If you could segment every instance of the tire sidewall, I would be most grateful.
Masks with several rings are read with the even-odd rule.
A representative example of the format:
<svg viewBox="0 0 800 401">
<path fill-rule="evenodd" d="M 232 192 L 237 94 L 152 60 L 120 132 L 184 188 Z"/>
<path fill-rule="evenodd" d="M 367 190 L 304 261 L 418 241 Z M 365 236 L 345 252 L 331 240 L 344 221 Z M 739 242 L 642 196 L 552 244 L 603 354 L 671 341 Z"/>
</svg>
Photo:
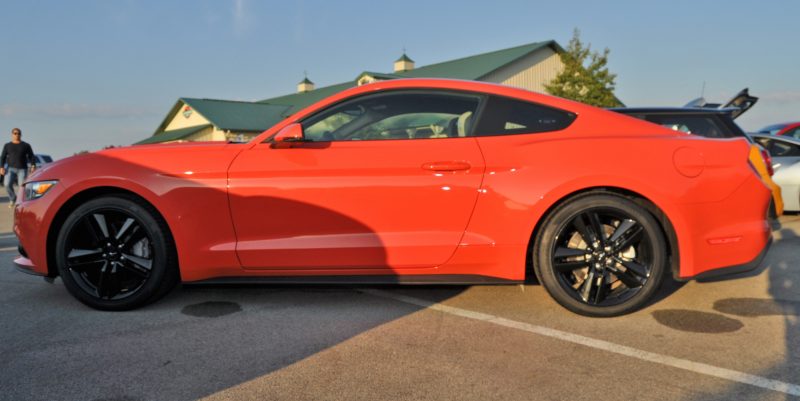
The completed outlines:
<svg viewBox="0 0 800 401">
<path fill-rule="evenodd" d="M 72 211 L 61 226 L 56 240 L 55 257 L 56 266 L 67 290 L 76 298 L 88 306 L 103 310 L 129 310 L 148 303 L 152 297 L 158 293 L 162 283 L 166 278 L 168 270 L 169 251 L 166 245 L 168 240 L 163 229 L 152 213 L 137 202 L 127 198 L 115 196 L 108 196 L 90 200 Z M 150 276 L 141 288 L 131 295 L 125 298 L 117 300 L 104 300 L 87 293 L 76 281 L 66 264 L 67 237 L 84 216 L 92 212 L 101 210 L 118 210 L 132 215 L 146 232 L 149 238 L 153 254 L 153 260 Z"/>
<path fill-rule="evenodd" d="M 578 314 L 595 317 L 610 317 L 629 313 L 638 309 L 651 299 L 659 287 L 668 263 L 667 251 L 664 236 L 656 219 L 643 207 L 624 197 L 610 194 L 591 194 L 578 197 L 568 201 L 557 208 L 546 218 L 543 228 L 534 245 L 534 269 L 542 284 L 548 292 L 559 304 Z M 560 283 L 555 270 L 552 265 L 551 251 L 557 236 L 565 223 L 584 211 L 593 208 L 606 208 L 615 209 L 627 214 L 642 225 L 653 247 L 652 266 L 649 277 L 638 293 L 620 304 L 608 306 L 595 306 L 584 303 L 574 298 Z"/>
</svg>

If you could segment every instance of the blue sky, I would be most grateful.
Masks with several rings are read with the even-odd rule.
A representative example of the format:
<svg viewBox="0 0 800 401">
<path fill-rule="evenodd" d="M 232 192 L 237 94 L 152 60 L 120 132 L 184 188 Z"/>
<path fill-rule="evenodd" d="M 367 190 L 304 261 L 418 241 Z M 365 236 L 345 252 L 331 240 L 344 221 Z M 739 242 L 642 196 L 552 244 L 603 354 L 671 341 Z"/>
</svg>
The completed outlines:
<svg viewBox="0 0 800 401">
<path fill-rule="evenodd" d="M 151 135 L 179 96 L 255 100 L 293 92 L 305 69 L 319 87 L 353 79 L 362 71 L 389 71 L 404 47 L 419 66 L 551 38 L 566 46 L 575 27 L 582 31 L 582 39 L 596 49 L 611 48 L 609 69 L 617 75 L 617 96 L 629 106 L 679 106 L 699 95 L 704 81 L 706 99 L 723 102 L 745 86 L 762 101 L 737 121 L 749 131 L 770 123 L 800 119 L 800 1 L 579 1 L 559 2 L 513 1 L 476 2 L 454 1 L 293 1 L 215 0 L 173 1 L 16 1 L 0 0 L 3 32 L 0 36 L 0 141 L 10 136 L 11 127 L 19 126 L 37 153 L 48 153 L 60 159 L 82 149 L 95 150 L 107 145 L 128 144 Z"/>
</svg>

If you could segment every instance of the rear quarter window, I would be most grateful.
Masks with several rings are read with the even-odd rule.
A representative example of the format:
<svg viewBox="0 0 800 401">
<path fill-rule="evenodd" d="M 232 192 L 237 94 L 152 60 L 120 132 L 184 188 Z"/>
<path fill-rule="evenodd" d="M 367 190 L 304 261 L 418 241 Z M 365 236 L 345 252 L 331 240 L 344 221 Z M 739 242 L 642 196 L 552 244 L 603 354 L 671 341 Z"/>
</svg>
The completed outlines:
<svg viewBox="0 0 800 401">
<path fill-rule="evenodd" d="M 565 129 L 575 120 L 576 114 L 542 105 L 504 97 L 490 96 L 487 101 L 486 107 L 482 113 L 475 131 L 475 136 L 485 136 L 549 132 Z"/>
</svg>

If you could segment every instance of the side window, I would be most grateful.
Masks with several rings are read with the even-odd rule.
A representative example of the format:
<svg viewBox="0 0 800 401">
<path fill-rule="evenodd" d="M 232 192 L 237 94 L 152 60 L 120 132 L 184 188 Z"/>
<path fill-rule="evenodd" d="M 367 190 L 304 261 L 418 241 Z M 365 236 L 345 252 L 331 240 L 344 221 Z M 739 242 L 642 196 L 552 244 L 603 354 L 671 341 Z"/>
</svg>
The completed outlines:
<svg viewBox="0 0 800 401">
<path fill-rule="evenodd" d="M 755 140 L 759 144 L 765 149 L 769 150 L 771 146 L 771 140 L 767 138 L 760 137 L 756 137 Z"/>
<path fill-rule="evenodd" d="M 792 137 L 796 139 L 800 139 L 800 127 L 797 127 L 783 134 L 783 136 Z"/>
<path fill-rule="evenodd" d="M 333 140 L 333 132 L 341 128 L 363 114 L 363 109 L 354 104 L 353 107 L 344 107 L 326 116 L 312 125 L 304 128 L 304 135 L 306 140 L 315 141 L 329 141 Z"/>
<path fill-rule="evenodd" d="M 787 157 L 800 156 L 800 146 L 785 142 L 777 140 L 773 140 L 768 148 L 771 155 L 775 157 Z"/>
<path fill-rule="evenodd" d="M 312 141 L 384 140 L 389 139 L 413 139 L 463 137 L 470 135 L 472 118 L 478 107 L 480 100 L 478 96 L 449 93 L 423 92 L 405 92 L 372 95 L 358 98 L 333 107 L 308 118 L 302 123 L 306 139 Z"/>
<path fill-rule="evenodd" d="M 483 136 L 529 133 L 537 133 L 561 130 L 569 126 L 576 118 L 576 114 L 541 105 L 503 97 L 491 96 L 483 113 L 476 129 L 476 135 Z"/>
</svg>

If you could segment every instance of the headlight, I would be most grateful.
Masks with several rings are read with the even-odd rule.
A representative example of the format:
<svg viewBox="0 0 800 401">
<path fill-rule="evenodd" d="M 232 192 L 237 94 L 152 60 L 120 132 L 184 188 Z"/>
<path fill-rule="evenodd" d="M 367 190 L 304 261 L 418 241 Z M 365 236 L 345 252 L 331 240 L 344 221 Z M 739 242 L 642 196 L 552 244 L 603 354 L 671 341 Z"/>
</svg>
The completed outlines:
<svg viewBox="0 0 800 401">
<path fill-rule="evenodd" d="M 29 182 L 24 185 L 24 200 L 33 200 L 37 199 L 41 197 L 47 193 L 52 187 L 56 185 L 58 181 L 54 180 L 49 180 L 47 181 L 43 181 Z"/>
</svg>

